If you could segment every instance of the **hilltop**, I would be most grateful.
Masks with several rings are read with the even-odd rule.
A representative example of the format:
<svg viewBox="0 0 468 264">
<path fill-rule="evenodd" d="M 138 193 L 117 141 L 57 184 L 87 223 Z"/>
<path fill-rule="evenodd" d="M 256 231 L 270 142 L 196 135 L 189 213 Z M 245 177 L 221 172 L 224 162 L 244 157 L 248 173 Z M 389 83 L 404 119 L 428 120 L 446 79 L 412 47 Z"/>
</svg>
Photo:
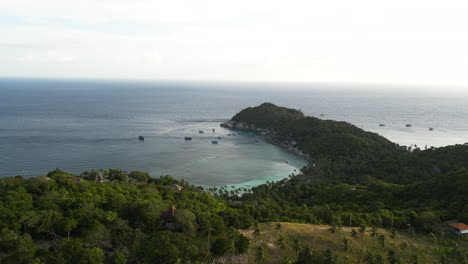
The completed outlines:
<svg viewBox="0 0 468 264">
<path fill-rule="evenodd" d="M 468 258 L 467 238 L 456 236 L 447 224 L 457 222 L 468 223 L 468 146 L 459 145 L 424 150 L 401 147 L 374 133 L 367 132 L 349 123 L 304 116 L 300 111 L 266 104 L 244 110 L 223 125 L 230 128 L 258 132 L 271 142 L 307 155 L 310 163 L 295 174 L 277 182 L 271 182 L 248 189 L 229 191 L 224 188 L 212 188 L 208 190 L 165 176 L 155 178 L 143 172 L 127 172 L 116 169 L 85 172 L 77 176 L 57 169 L 45 175 L 27 179 L 16 177 L 0 179 L 0 262 L 6 263 L 162 263 L 249 263 L 465 263 Z"/>
<path fill-rule="evenodd" d="M 432 263 L 440 259 L 439 249 L 444 242 L 432 240 L 430 236 L 404 233 L 378 228 L 371 228 L 365 229 L 344 227 L 336 229 L 331 226 L 282 222 L 270 222 L 258 225 L 255 230 L 239 230 L 242 234 L 251 239 L 251 245 L 247 254 L 233 258 L 233 263 L 259 263 L 262 257 L 266 263 L 300 263 Z M 445 261 L 455 262 L 455 256 Z"/>
</svg>

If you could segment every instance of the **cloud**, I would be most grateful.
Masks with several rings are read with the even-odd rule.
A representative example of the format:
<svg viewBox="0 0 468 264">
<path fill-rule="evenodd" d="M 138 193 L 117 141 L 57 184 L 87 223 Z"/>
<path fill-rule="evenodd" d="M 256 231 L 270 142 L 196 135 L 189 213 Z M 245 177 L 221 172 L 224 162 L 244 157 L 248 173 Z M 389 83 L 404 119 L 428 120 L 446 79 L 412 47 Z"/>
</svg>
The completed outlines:
<svg viewBox="0 0 468 264">
<path fill-rule="evenodd" d="M 57 0 L 14 0 L 0 4 L 0 30 L 4 39 L 0 45 L 0 55 L 9 67 L 0 68 L 0 76 L 23 74 L 29 76 L 45 75 L 49 77 L 118 77 L 156 79 L 243 80 L 333 82 L 435 83 L 468 85 L 468 36 L 466 32 L 468 3 L 464 0 L 449 0 L 442 2 L 434 0 L 392 1 L 359 0 L 305 1 L 300 0 L 284 1 L 268 0 L 249 1 L 245 0 L 231 1 L 207 0 L 190 1 L 110 0 L 85 0 L 79 1 Z"/>
<path fill-rule="evenodd" d="M 17 60 L 22 63 L 35 62 L 51 63 L 56 62 L 67 63 L 72 62 L 77 60 L 77 57 L 72 53 L 67 51 L 59 50 L 50 50 L 46 51 L 42 50 L 29 50 L 24 53 L 20 56 L 19 56 Z"/>
</svg>

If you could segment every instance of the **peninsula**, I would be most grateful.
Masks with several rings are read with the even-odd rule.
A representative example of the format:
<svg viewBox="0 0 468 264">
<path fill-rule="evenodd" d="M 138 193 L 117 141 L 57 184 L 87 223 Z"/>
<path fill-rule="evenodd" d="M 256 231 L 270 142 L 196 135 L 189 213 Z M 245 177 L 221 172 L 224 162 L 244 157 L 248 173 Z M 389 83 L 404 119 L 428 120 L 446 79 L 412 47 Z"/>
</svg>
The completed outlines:
<svg viewBox="0 0 468 264">
<path fill-rule="evenodd" d="M 20 176 L 0 179 L 0 263 L 267 263 L 464 263 L 468 257 L 468 244 L 464 229 L 468 221 L 468 146 L 459 145 L 423 150 L 399 146 L 374 133 L 367 132 L 351 124 L 305 116 L 299 111 L 266 103 L 259 106 L 245 109 L 221 126 L 232 129 L 253 131 L 264 135 L 274 143 L 284 146 L 308 159 L 309 163 L 300 173 L 277 182 L 271 182 L 249 189 L 230 191 L 224 188 L 206 190 L 167 176 L 153 177 L 143 172 L 127 172 L 116 169 L 85 172 L 75 175 L 57 169 L 46 175 L 25 179 Z"/>
</svg>

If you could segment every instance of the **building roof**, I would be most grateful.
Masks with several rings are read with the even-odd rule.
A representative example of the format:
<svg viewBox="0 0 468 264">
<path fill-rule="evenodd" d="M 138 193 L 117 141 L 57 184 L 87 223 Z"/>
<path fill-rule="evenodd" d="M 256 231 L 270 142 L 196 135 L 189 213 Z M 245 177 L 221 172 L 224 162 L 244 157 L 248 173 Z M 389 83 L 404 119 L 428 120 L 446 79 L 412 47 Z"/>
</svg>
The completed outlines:
<svg viewBox="0 0 468 264">
<path fill-rule="evenodd" d="M 176 190 L 181 191 L 183 188 L 184 187 L 177 184 L 172 184 L 172 188 Z"/>
<path fill-rule="evenodd" d="M 463 223 L 452 223 L 454 224 L 450 224 L 450 226 L 460 231 L 463 231 L 468 230 L 468 225 L 467 225 Z"/>
</svg>

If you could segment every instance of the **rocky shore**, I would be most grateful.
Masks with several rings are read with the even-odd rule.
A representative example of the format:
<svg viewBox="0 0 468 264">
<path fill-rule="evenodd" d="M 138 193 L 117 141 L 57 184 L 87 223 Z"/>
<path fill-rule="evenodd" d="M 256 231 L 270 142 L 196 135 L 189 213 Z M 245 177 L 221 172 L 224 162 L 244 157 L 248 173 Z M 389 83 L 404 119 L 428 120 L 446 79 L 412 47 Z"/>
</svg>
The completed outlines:
<svg viewBox="0 0 468 264">
<path fill-rule="evenodd" d="M 265 137 L 266 142 L 280 147 L 307 161 L 310 162 L 311 158 L 306 154 L 299 150 L 298 147 L 297 142 L 290 138 L 278 135 L 275 131 L 270 130 L 261 128 L 257 128 L 255 125 L 246 123 L 247 122 L 240 122 L 231 120 L 220 124 L 221 127 L 227 128 L 231 130 L 235 130 L 255 132 Z"/>
</svg>

